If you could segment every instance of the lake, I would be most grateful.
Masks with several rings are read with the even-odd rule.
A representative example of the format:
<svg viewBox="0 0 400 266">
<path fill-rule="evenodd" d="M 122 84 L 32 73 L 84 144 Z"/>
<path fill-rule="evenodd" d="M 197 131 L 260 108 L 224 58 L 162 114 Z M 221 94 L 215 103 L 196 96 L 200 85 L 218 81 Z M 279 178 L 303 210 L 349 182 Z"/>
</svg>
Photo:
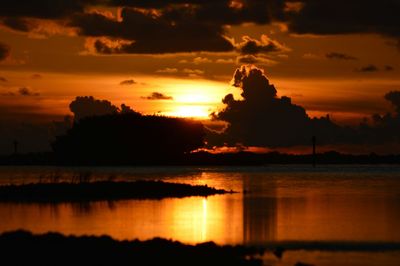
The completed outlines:
<svg viewBox="0 0 400 266">
<path fill-rule="evenodd" d="M 161 237 L 192 244 L 211 240 L 219 244 L 240 244 L 270 247 L 281 245 L 289 250 L 281 261 L 268 254 L 263 257 L 267 265 L 294 265 L 298 260 L 318 265 L 399 265 L 400 257 L 400 166 L 319 166 L 315 169 L 308 166 L 283 165 L 259 167 L 175 167 L 77 168 L 49 167 L 0 167 L 0 184 L 70 180 L 80 178 L 88 180 L 136 180 L 140 179 L 208 185 L 217 188 L 236 191 L 238 193 L 206 197 L 192 197 L 180 199 L 146 200 L 128 200 L 79 204 L 26 204 L 0 203 L 0 232 L 23 229 L 38 233 L 53 231 L 65 234 L 84 235 L 109 235 L 117 239 L 145 239 Z"/>
</svg>

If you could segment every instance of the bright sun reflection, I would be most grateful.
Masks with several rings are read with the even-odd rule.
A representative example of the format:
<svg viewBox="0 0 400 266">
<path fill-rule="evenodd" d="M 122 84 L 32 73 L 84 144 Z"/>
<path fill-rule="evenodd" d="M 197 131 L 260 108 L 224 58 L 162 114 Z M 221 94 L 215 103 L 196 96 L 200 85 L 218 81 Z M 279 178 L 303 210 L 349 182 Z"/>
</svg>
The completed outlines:
<svg viewBox="0 0 400 266">
<path fill-rule="evenodd" d="M 202 203 L 203 207 L 203 211 L 202 228 L 202 237 L 201 237 L 203 242 L 207 240 L 207 199 L 205 198 L 204 197 Z"/>
</svg>

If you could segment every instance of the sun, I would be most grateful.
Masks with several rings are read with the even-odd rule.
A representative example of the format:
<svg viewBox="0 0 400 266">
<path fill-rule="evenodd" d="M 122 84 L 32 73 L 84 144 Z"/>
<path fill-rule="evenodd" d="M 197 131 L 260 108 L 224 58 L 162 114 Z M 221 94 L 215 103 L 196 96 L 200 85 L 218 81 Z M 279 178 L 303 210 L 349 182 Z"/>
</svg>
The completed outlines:
<svg viewBox="0 0 400 266">
<path fill-rule="evenodd" d="M 226 86 L 227 85 L 215 82 L 211 82 L 197 81 L 196 83 L 190 82 L 179 82 L 169 85 L 169 93 L 173 98 L 173 102 L 167 107 L 167 111 L 162 112 L 164 115 L 176 117 L 188 117 L 198 119 L 209 119 L 209 114 L 220 105 L 222 97 L 226 92 Z"/>
<path fill-rule="evenodd" d="M 198 105 L 180 105 L 175 107 L 173 111 L 165 113 L 169 116 L 180 117 L 189 117 L 193 118 L 206 119 L 209 117 L 210 111 L 210 106 Z"/>
</svg>

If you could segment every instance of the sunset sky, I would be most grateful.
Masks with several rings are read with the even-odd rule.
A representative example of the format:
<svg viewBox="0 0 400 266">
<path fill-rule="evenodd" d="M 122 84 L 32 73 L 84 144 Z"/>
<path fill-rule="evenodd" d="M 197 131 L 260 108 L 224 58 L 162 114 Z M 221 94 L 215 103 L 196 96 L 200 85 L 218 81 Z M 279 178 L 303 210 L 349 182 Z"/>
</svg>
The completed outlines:
<svg viewBox="0 0 400 266">
<path fill-rule="evenodd" d="M 294 104 L 302 106 L 310 117 L 330 115 L 331 120 L 340 125 L 356 125 L 375 113 L 384 114 L 395 110 L 384 97 L 387 92 L 400 90 L 400 2 L 396 0 L 351 0 L 95 0 L 12 0 L 5 0 L 0 2 L 0 121 L 40 123 L 58 120 L 69 113 L 69 103 L 77 96 L 93 96 L 98 99 L 106 99 L 117 105 L 124 103 L 145 114 L 159 114 L 209 119 L 209 114 L 223 108 L 222 98 L 229 93 L 240 99 L 240 90 L 231 83 L 236 69 L 243 65 L 253 65 L 260 69 L 277 90 L 277 96 L 289 96 Z"/>
</svg>

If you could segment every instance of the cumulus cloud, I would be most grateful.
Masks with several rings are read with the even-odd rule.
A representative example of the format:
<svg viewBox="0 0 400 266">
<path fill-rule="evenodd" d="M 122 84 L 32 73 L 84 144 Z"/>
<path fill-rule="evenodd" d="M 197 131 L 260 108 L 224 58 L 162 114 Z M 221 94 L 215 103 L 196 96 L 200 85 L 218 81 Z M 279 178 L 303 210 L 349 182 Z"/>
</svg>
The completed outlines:
<svg viewBox="0 0 400 266">
<path fill-rule="evenodd" d="M 132 79 L 127 79 L 129 80 L 124 80 L 120 82 L 120 85 L 124 86 L 125 84 L 125 86 L 134 85 L 138 83 L 136 81 Z"/>
<path fill-rule="evenodd" d="M 107 100 L 102 100 L 96 99 L 92 96 L 78 96 L 71 102 L 69 106 L 70 110 L 74 115 L 74 121 L 78 121 L 86 117 L 99 116 L 118 113 L 133 113 L 140 114 L 135 111 L 129 106 L 122 104 L 118 107 Z"/>
<path fill-rule="evenodd" d="M 331 52 L 329 53 L 325 54 L 326 58 L 330 59 L 345 60 L 355 60 L 359 59 L 355 57 L 347 54 L 335 52 Z"/>
<path fill-rule="evenodd" d="M 145 97 L 141 97 L 144 99 L 151 100 L 173 100 L 173 98 L 174 97 L 165 95 L 162 93 L 158 92 L 154 92 L 150 95 Z"/>
<path fill-rule="evenodd" d="M 212 115 L 214 119 L 225 121 L 229 124 L 223 134 L 224 142 L 233 145 L 239 143 L 250 146 L 288 146 L 303 143 L 310 138 L 309 132 L 305 132 L 305 124 L 309 128 L 311 121 L 302 107 L 292 104 L 290 98 L 286 97 L 277 98 L 277 91 L 260 69 L 253 67 L 243 67 L 237 69 L 232 80 L 233 86 L 240 88 L 242 92 L 241 95 L 243 99 L 236 100 L 232 94 L 226 95 L 222 101 L 226 105 L 225 109 Z"/>
<path fill-rule="evenodd" d="M 255 67 L 243 66 L 235 71 L 232 81 L 232 85 L 241 90 L 241 99 L 237 99 L 231 94 L 226 95 L 222 101 L 225 106 L 221 111 L 210 114 L 214 120 L 223 121 L 227 123 L 225 130 L 219 133 L 209 132 L 209 144 L 234 146 L 238 144 L 249 146 L 269 147 L 273 148 L 280 147 L 288 147 L 300 145 L 310 145 L 312 136 L 317 136 L 319 145 L 356 144 L 377 145 L 399 143 L 400 129 L 400 91 L 393 91 L 386 94 L 384 98 L 393 105 L 395 112 L 382 115 L 378 114 L 371 116 L 372 124 L 361 122 L 359 126 L 351 127 L 341 126 L 330 120 L 329 115 L 318 118 L 312 118 L 308 116 L 304 108 L 293 103 L 290 97 L 283 96 L 278 98 L 276 88 L 270 82 L 261 69 Z"/>
<path fill-rule="evenodd" d="M 10 54 L 10 48 L 9 46 L 5 44 L 0 42 L 0 61 L 1 61 L 7 58 Z"/>
<path fill-rule="evenodd" d="M 75 100 L 70 103 L 69 107 L 71 111 L 74 115 L 74 119 L 77 121 L 83 118 L 87 117 L 104 115 L 109 114 L 117 113 L 119 109 L 109 101 L 105 100 L 98 100 L 91 96 L 78 96 Z"/>
</svg>

